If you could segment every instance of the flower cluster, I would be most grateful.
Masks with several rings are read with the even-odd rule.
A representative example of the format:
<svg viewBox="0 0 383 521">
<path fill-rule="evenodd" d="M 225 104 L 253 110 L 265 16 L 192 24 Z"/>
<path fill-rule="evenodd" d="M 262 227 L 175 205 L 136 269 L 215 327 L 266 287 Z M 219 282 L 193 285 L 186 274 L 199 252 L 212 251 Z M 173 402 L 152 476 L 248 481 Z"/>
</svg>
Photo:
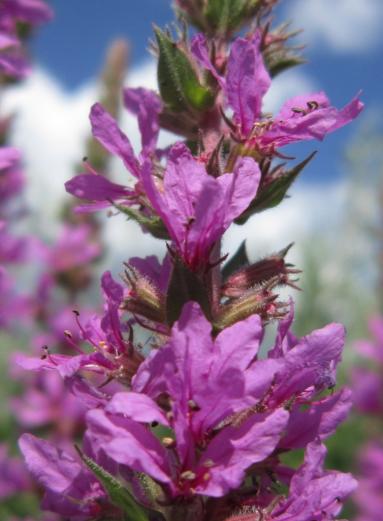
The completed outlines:
<svg viewBox="0 0 383 521">
<path fill-rule="evenodd" d="M 111 207 L 137 221 L 144 231 L 167 242 L 168 252 L 161 264 L 155 257 L 129 259 L 121 284 L 107 271 L 102 275 L 103 310 L 102 314 L 75 312 L 76 327 L 65 327 L 66 352 L 44 348 L 41 357 L 17 354 L 16 363 L 41 378 L 59 377 L 79 407 L 83 429 L 70 434 L 83 442 L 74 446 L 61 436 L 48 440 L 24 433 L 18 442 L 29 470 L 45 491 L 42 508 L 70 520 L 195 521 L 329 521 L 339 514 L 344 501 L 357 485 L 351 475 L 324 469 L 325 441 L 345 418 L 352 404 L 349 389 L 334 390 L 344 342 L 344 327 L 334 323 L 298 339 L 293 333 L 294 305 L 279 298 L 278 287 L 296 287 L 298 270 L 286 260 L 289 247 L 251 264 L 243 247 L 229 259 L 221 249 L 221 238 L 232 223 L 242 224 L 255 214 L 279 204 L 312 155 L 292 167 L 280 162 L 283 146 L 299 141 L 318 140 L 353 120 L 364 107 L 357 96 L 340 110 L 332 106 L 323 92 L 288 99 L 275 116 L 262 113 L 262 102 L 274 75 L 297 62 L 285 31 L 271 31 L 269 18 L 276 1 L 228 1 L 222 10 L 216 0 L 184 1 L 176 3 L 185 17 L 202 31 L 189 40 L 186 32 L 177 39 L 156 27 L 153 48 L 158 58 L 159 94 L 142 88 L 123 90 L 124 107 L 136 116 L 141 133 L 141 150 L 138 155 L 113 116 L 98 102 L 92 107 L 90 115 L 93 136 L 108 153 L 120 157 L 129 174 L 129 181 L 112 182 L 100 166 L 84 160 L 84 171 L 66 183 L 66 190 L 83 201 L 75 210 L 89 223 L 74 230 L 67 227 L 55 247 L 44 254 L 48 272 L 40 285 L 40 317 L 52 328 L 55 321 L 43 301 L 54 283 L 65 287 L 71 295 L 87 284 L 87 266 L 101 253 L 97 244 L 92 244 L 92 212 Z M 172 130 L 180 139 L 166 150 L 158 148 L 159 129 Z M 276 339 L 268 349 L 263 337 L 271 321 L 277 321 Z M 304 450 L 304 457 L 298 469 L 288 464 L 291 452 Z M 237 38 L 236 32 L 251 22 L 251 30 Z M 61 404 L 72 412 L 73 402 Z M 34 401 L 43 403 L 41 392 Z"/>
<path fill-rule="evenodd" d="M 351 374 L 351 381 L 354 394 L 355 405 L 358 412 L 369 418 L 367 436 L 367 440 L 360 448 L 358 461 L 359 465 L 358 472 L 359 486 L 354 498 L 356 504 L 358 508 L 358 521 L 374 521 L 380 518 L 383 505 L 382 497 L 383 477 L 383 445 L 381 441 L 383 410 L 383 319 L 377 316 L 370 319 L 369 327 L 373 340 L 362 340 L 356 343 L 357 352 L 363 357 L 364 364 L 354 369 Z"/>
<path fill-rule="evenodd" d="M 17 79 L 24 77 L 29 73 L 29 66 L 25 50 L 22 43 L 22 35 L 27 33 L 32 27 L 48 21 L 52 16 L 52 11 L 43 0 L 2 0 L 0 7 L 0 73 L 4 78 Z"/>
</svg>

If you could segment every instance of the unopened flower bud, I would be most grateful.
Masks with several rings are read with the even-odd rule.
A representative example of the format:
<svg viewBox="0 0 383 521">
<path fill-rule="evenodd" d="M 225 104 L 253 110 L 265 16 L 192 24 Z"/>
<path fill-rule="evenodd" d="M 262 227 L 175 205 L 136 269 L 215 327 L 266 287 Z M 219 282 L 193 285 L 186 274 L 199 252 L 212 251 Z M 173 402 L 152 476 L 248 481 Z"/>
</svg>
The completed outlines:
<svg viewBox="0 0 383 521">
<path fill-rule="evenodd" d="M 163 322 L 165 314 L 164 309 L 164 297 L 154 285 L 136 269 L 126 264 L 127 269 L 125 273 L 125 277 L 130 289 L 129 293 L 122 304 L 122 308 L 132 313 L 140 315 L 152 321 L 159 322 Z"/>
<path fill-rule="evenodd" d="M 279 277 L 270 280 L 268 284 L 263 287 L 249 290 L 240 297 L 222 305 L 216 318 L 215 325 L 216 329 L 221 330 L 232 325 L 237 322 L 245 319 L 254 314 L 260 315 L 263 321 L 267 322 L 271 320 L 283 318 L 287 311 L 285 303 L 277 301 L 278 295 L 273 293 L 272 289 L 279 284 Z"/>
<path fill-rule="evenodd" d="M 296 280 L 288 278 L 290 275 L 300 273 L 300 270 L 294 269 L 293 266 L 285 262 L 285 257 L 292 245 L 291 244 L 279 252 L 271 256 L 261 260 L 249 266 L 242 268 L 228 277 L 222 288 L 222 295 L 229 297 L 241 297 L 244 293 L 250 289 L 264 284 L 277 277 L 280 285 L 289 285 L 297 289 L 295 285 Z"/>
</svg>

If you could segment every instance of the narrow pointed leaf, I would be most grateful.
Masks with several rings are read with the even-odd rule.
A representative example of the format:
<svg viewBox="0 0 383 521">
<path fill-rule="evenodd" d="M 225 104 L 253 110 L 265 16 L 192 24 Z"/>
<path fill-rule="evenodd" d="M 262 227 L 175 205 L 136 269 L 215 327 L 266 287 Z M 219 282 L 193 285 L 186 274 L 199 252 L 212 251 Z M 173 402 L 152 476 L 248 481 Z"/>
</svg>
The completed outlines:
<svg viewBox="0 0 383 521">
<path fill-rule="evenodd" d="M 113 206 L 121 212 L 137 222 L 142 226 L 146 228 L 148 232 L 156 238 L 168 240 L 169 236 L 167 231 L 160 218 L 158 217 L 147 217 L 137 210 L 128 206 L 121 205 L 114 202 Z"/>
<path fill-rule="evenodd" d="M 78 450 L 83 461 L 102 484 L 109 496 L 112 503 L 123 510 L 123 512 L 127 514 L 130 521 L 149 521 L 149 517 L 145 511 L 135 500 L 131 494 L 115 477 L 110 474 L 91 459 Z"/>
<path fill-rule="evenodd" d="M 242 224 L 246 222 L 248 218 L 254 214 L 276 206 L 281 203 L 286 196 L 288 190 L 301 172 L 314 156 L 317 152 L 313 152 L 310 156 L 293 168 L 285 172 L 267 185 L 259 189 L 256 197 L 248 208 L 235 222 L 238 224 Z"/>
<path fill-rule="evenodd" d="M 185 53 L 163 32 L 159 28 L 154 29 L 159 50 L 158 71 L 158 79 L 160 94 L 165 104 L 174 111 L 184 111 L 190 108 L 198 110 L 203 110 L 213 105 L 214 101 L 214 96 L 208 88 L 201 85 L 191 63 Z"/>
<path fill-rule="evenodd" d="M 246 241 L 244 240 L 234 254 L 226 264 L 223 268 L 222 273 L 223 278 L 226 279 L 230 275 L 236 271 L 241 267 L 249 265 L 249 261 L 246 250 Z"/>
</svg>

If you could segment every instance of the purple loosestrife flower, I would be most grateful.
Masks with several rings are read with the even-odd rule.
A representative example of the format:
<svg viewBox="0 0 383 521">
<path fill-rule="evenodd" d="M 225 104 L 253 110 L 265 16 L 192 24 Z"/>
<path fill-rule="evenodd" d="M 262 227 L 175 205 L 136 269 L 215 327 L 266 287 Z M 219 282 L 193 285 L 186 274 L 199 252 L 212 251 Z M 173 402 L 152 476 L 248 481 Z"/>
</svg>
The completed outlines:
<svg viewBox="0 0 383 521">
<path fill-rule="evenodd" d="M 254 413 L 244 418 L 234 416 L 249 406 L 255 406 L 271 383 L 276 364 L 271 360 L 247 369 L 256 354 L 263 333 L 259 317 L 255 316 L 222 332 L 214 342 L 211 337 L 211 327 L 197 304 L 189 303 L 185 307 L 179 321 L 173 328 L 169 342 L 157 352 L 153 352 L 140 368 L 133 382 L 133 393 L 117 393 L 103 410 L 95 410 L 88 413 L 87 418 L 89 443 L 98 445 L 113 460 L 134 470 L 145 473 L 164 484 L 169 494 L 185 496 L 196 494 L 219 497 L 240 486 L 248 467 L 267 458 L 277 445 L 288 420 L 288 412 L 281 408 L 270 413 Z M 143 425 L 152 421 L 172 429 L 175 439 L 165 438 L 162 443 Z M 154 400 L 165 394 L 167 405 L 164 411 Z"/>
<path fill-rule="evenodd" d="M 29 297 L 25 295 L 17 293 L 15 281 L 9 275 L 4 268 L 0 267 L 0 327 L 2 328 L 7 327 L 16 320 L 19 321 L 28 320 L 31 312 L 32 305 Z"/>
<path fill-rule="evenodd" d="M 101 254 L 101 247 L 91 237 L 92 231 L 91 227 L 85 224 L 77 226 L 64 226 L 57 241 L 52 247 L 47 249 L 46 257 L 50 270 L 54 272 L 62 272 L 87 265 Z"/>
<path fill-rule="evenodd" d="M 151 162 L 146 162 L 142 170 L 142 182 L 149 200 L 152 205 L 165 224 L 174 245 L 175 250 L 192 271 L 196 271 L 209 265 L 209 258 L 214 244 L 235 219 L 246 209 L 256 194 L 260 180 L 260 171 L 256 162 L 251 158 L 240 158 L 236 164 L 233 173 L 227 173 L 215 178 L 207 174 L 204 166 L 194 158 L 186 146 L 180 143 L 170 149 L 167 166 L 162 183 L 154 178 Z"/>
<path fill-rule="evenodd" d="M 356 517 L 357 521 L 380 521 L 383 510 L 383 444 L 380 442 L 370 442 L 368 445 L 364 446 L 360 456 L 360 465 L 359 486 L 354 496 L 360 514 Z"/>
<path fill-rule="evenodd" d="M 25 470 L 25 466 L 21 460 L 15 457 L 10 457 L 6 446 L 0 443 L 0 499 L 5 499 L 20 493 L 31 489 L 31 481 Z"/>
<path fill-rule="evenodd" d="M 227 70 L 225 78 L 220 76 L 214 65 L 210 60 L 205 37 L 201 34 L 196 35 L 192 43 L 192 52 L 201 65 L 210 71 L 217 80 L 222 90 L 224 101 L 233 111 L 232 130 L 233 137 L 238 141 L 244 143 L 248 151 L 257 150 L 263 155 L 273 154 L 278 148 L 297 141 L 316 139 L 321 140 L 329 133 L 345 125 L 357 117 L 364 106 L 356 96 L 347 106 L 340 110 L 331 106 L 329 100 L 323 92 L 294 97 L 285 102 L 280 111 L 274 118 L 262 116 L 262 101 L 271 84 L 271 80 L 263 62 L 263 58 L 260 49 L 261 35 L 258 33 L 248 38 L 237 38 L 232 44 L 227 64 Z"/>
<path fill-rule="evenodd" d="M 121 285 L 115 282 L 109 272 L 105 272 L 102 278 L 102 285 L 105 301 L 104 313 L 102 317 L 94 316 L 83 326 L 78 319 L 77 311 L 76 316 L 81 338 L 92 346 L 93 352 L 87 354 L 82 352 L 72 338 L 71 332 L 67 331 L 67 340 L 80 354 L 73 356 L 61 354 L 52 354 L 48 351 L 39 359 L 30 357 L 20 354 L 15 357 L 15 362 L 25 369 L 34 370 L 54 369 L 64 378 L 71 378 L 83 369 L 103 376 L 108 379 L 114 379 L 129 384 L 130 380 L 135 373 L 138 366 L 144 358 L 133 346 L 131 337 L 127 341 L 123 334 L 127 328 L 122 323 L 120 317 L 120 307 L 123 300 L 123 289 Z"/>
<path fill-rule="evenodd" d="M 56 372 L 50 371 L 44 371 L 37 374 L 29 374 L 33 378 L 26 379 L 24 372 L 23 379 L 23 383 L 26 387 L 25 391 L 22 395 L 12 399 L 10 403 L 12 411 L 20 425 L 27 429 L 32 429 L 44 427 L 53 427 L 57 436 L 68 439 L 78 433 L 83 424 L 86 407 L 78 397 L 73 395 L 67 388 L 61 377 Z"/>
<path fill-rule="evenodd" d="M 19 194 L 24 184 L 24 177 L 19 166 L 20 156 L 20 152 L 16 149 L 12 147 L 0 147 L 0 202 L 1 206 L 0 215 L 4 218 L 4 211 L 10 199 Z"/>
<path fill-rule="evenodd" d="M 272 521 L 313 521 L 331 521 L 339 514 L 344 500 L 355 490 L 357 483 L 351 475 L 333 471 L 324 471 L 323 466 L 326 448 L 317 440 L 308 445 L 306 450 L 305 461 L 293 477 L 290 483 L 289 495 L 286 499 L 279 502 L 266 519 Z"/>
<path fill-rule="evenodd" d="M 335 386 L 336 376 L 336 367 L 340 361 L 345 340 L 345 328 L 339 324 L 330 324 L 299 339 L 294 336 L 290 330 L 294 315 L 292 306 L 289 315 L 279 323 L 277 338 L 274 346 L 268 353 L 268 359 L 278 361 L 283 367 L 274 378 L 271 390 L 263 400 L 264 407 L 271 409 L 284 404 L 289 406 L 290 416 L 285 435 L 279 444 L 281 448 L 290 450 L 296 448 L 302 448 L 317 437 L 324 439 L 334 432 L 338 425 L 346 418 L 352 405 L 351 394 L 348 389 L 341 390 L 329 396 L 322 396 L 318 399 L 316 395 Z"/>
<path fill-rule="evenodd" d="M 122 132 L 114 118 L 99 104 L 93 105 L 90 115 L 93 136 L 108 152 L 121 158 L 125 166 L 136 181 L 135 187 L 131 189 L 119 184 L 110 181 L 87 165 L 89 172 L 76 176 L 65 184 L 66 190 L 77 197 L 91 201 L 92 203 L 78 207 L 79 211 L 91 211 L 105 208 L 114 203 L 125 205 L 137 204 L 143 194 L 140 182 L 142 164 L 146 159 L 155 155 L 159 130 L 158 115 L 161 109 L 161 101 L 154 92 L 140 88 L 138 89 L 124 89 L 124 99 L 126 107 L 136 115 L 137 115 L 142 138 L 142 151 L 138 159 L 134 153 L 133 148 L 128 137 Z"/>
<path fill-rule="evenodd" d="M 361 367 L 355 368 L 352 372 L 352 383 L 354 395 L 354 401 L 357 408 L 362 412 L 366 414 L 373 414 L 381 417 L 383 413 L 383 379 L 382 375 L 383 369 L 383 319 L 379 317 L 374 317 L 369 322 L 369 329 L 373 339 L 372 341 L 365 340 L 357 342 L 356 347 L 359 354 L 364 358 L 366 362 L 371 364 L 371 368 L 365 367 Z"/>
<path fill-rule="evenodd" d="M 25 56 L 25 51 L 22 47 L 22 43 L 18 37 L 17 24 L 21 22 L 28 25 L 33 26 L 49 21 L 53 13 L 49 6 L 44 2 L 40 0 L 3 0 L 0 4 L 0 71 L 8 77 L 17 78 L 21 78 L 27 75 L 30 71 L 28 62 Z"/>
<path fill-rule="evenodd" d="M 0 221 L 0 260 L 1 264 L 9 263 L 10 264 L 24 262 L 30 255 L 31 251 L 31 247 L 34 243 L 33 238 L 27 237 L 17 237 L 8 231 L 7 225 L 4 221 Z"/>
<path fill-rule="evenodd" d="M 51 511 L 61 515 L 66 519 L 70 519 L 74 521 L 83 521 L 91 519 L 101 519 L 117 511 L 110 504 L 106 493 L 100 484 L 93 475 L 76 456 L 56 447 L 49 442 L 35 437 L 29 434 L 23 434 L 19 441 L 19 445 L 25 459 L 28 469 L 40 485 L 44 487 L 45 493 L 41 506 L 43 510 Z M 91 457 L 95 456 L 91 452 Z"/>
<path fill-rule="evenodd" d="M 17 22 L 23 22 L 34 26 L 49 21 L 53 15 L 51 8 L 42 0 L 2 0 L 0 11 L 0 16 L 2 21 L 2 25 L 10 30 L 15 30 Z"/>
</svg>

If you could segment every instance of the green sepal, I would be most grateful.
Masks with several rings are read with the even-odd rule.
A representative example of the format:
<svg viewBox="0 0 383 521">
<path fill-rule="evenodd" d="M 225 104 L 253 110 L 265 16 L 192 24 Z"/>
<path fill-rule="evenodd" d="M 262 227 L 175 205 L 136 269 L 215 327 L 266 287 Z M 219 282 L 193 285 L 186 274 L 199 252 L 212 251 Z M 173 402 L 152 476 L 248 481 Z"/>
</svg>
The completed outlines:
<svg viewBox="0 0 383 521">
<path fill-rule="evenodd" d="M 173 262 L 173 266 L 166 297 L 166 320 L 169 326 L 172 326 L 174 322 L 178 319 L 185 303 L 192 301 L 199 303 L 207 318 L 209 319 L 210 313 L 210 303 L 206 285 L 199 275 L 193 272 L 179 259 L 175 258 Z"/>
<path fill-rule="evenodd" d="M 202 111 L 213 106 L 215 97 L 211 90 L 200 83 L 194 70 L 193 67 L 184 51 L 179 48 L 176 43 L 166 34 L 155 26 L 154 30 L 159 50 L 158 68 L 157 72 L 158 78 L 159 89 L 162 99 L 167 107 L 176 112 L 186 111 L 190 108 L 198 111 Z"/>
<path fill-rule="evenodd" d="M 261 186 L 255 198 L 247 209 L 235 222 L 238 224 L 244 224 L 252 215 L 274 207 L 281 203 L 286 196 L 288 190 L 292 184 L 304 168 L 312 159 L 315 156 L 316 152 L 314 152 L 303 161 L 288 171 L 284 172 L 275 179 L 263 187 Z"/>
<path fill-rule="evenodd" d="M 234 254 L 230 259 L 224 266 L 222 270 L 222 276 L 224 280 L 239 269 L 250 264 L 247 254 L 246 249 L 246 241 L 244 240 Z"/>
<path fill-rule="evenodd" d="M 115 203 L 112 205 L 121 212 L 137 222 L 144 227 L 150 232 L 153 237 L 160 239 L 169 240 L 169 236 L 167 230 L 162 221 L 159 217 L 148 217 L 142 214 L 140 211 L 133 208 Z"/>
<path fill-rule="evenodd" d="M 213 33 L 223 36 L 226 36 L 239 28 L 245 23 L 254 15 L 260 4 L 260 0 L 208 0 L 204 14 L 206 18 L 208 25 Z"/>
<path fill-rule="evenodd" d="M 269 60 L 267 59 L 265 60 L 269 72 L 272 78 L 285 71 L 296 66 L 306 63 L 305 59 L 299 56 L 286 56 L 276 59 Z"/>
<path fill-rule="evenodd" d="M 82 460 L 101 483 L 108 494 L 111 501 L 114 505 L 121 509 L 124 513 L 128 514 L 129 521 L 149 521 L 149 517 L 144 508 L 137 503 L 127 488 L 124 487 L 117 479 L 87 456 L 83 454 L 77 446 L 76 448 Z"/>
</svg>

